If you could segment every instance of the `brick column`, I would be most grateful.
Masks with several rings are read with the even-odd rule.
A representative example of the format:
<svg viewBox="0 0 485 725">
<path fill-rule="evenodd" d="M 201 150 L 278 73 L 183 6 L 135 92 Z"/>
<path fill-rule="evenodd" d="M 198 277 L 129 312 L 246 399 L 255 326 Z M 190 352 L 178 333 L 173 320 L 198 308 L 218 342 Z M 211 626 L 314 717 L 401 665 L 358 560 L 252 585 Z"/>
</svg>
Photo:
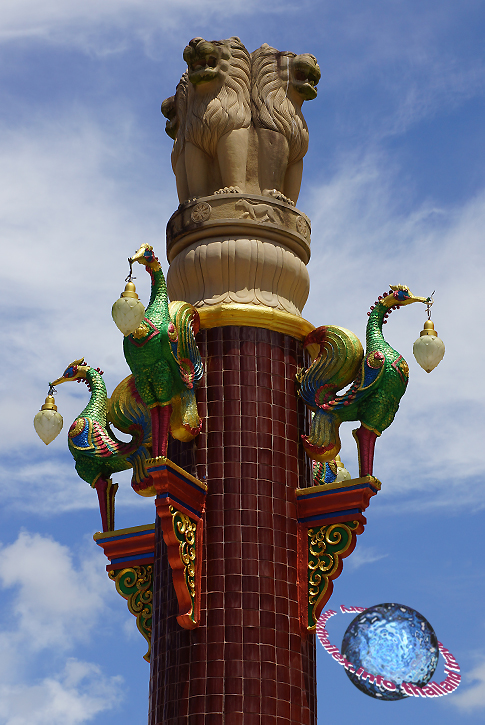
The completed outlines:
<svg viewBox="0 0 485 725">
<path fill-rule="evenodd" d="M 232 326 L 202 331 L 199 344 L 207 372 L 199 397 L 204 421 L 204 431 L 193 444 L 172 444 L 169 457 L 208 485 L 205 520 L 202 585 L 202 608 L 200 628 L 190 631 L 181 629 L 176 621 L 177 605 L 160 527 L 155 564 L 154 604 L 149 724 L 159 725 L 316 725 L 315 668 L 315 638 L 301 629 L 298 612 L 296 487 L 309 486 L 308 467 L 298 438 L 303 430 L 305 413 L 295 394 L 295 373 L 303 363 L 302 344 L 288 336 L 264 329 Z"/>
</svg>

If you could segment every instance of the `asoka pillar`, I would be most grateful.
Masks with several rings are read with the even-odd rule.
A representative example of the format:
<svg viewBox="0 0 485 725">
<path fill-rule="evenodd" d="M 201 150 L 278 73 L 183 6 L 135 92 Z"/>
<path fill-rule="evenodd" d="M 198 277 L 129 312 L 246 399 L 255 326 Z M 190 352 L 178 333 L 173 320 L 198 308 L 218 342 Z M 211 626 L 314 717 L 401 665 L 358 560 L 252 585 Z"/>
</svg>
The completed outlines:
<svg viewBox="0 0 485 725">
<path fill-rule="evenodd" d="M 234 194 L 222 194 L 182 204 L 168 223 L 167 248 L 169 263 L 168 286 L 171 299 L 185 299 L 199 309 L 201 325 L 198 341 L 206 372 L 198 394 L 199 409 L 204 418 L 203 432 L 191 444 L 172 443 L 168 458 L 207 485 L 203 526 L 200 622 L 195 629 L 183 629 L 176 620 L 177 604 L 165 543 L 158 525 L 155 564 L 149 723 L 153 725 L 316 725 L 315 636 L 303 626 L 299 599 L 296 489 L 311 486 L 310 467 L 299 440 L 305 429 L 306 414 L 296 391 L 296 373 L 303 365 L 302 339 L 313 328 L 300 315 L 308 294 L 309 220 L 294 208 L 266 197 L 250 197 L 248 203 L 267 206 L 266 219 L 279 219 L 279 224 L 241 217 Z"/>
</svg>

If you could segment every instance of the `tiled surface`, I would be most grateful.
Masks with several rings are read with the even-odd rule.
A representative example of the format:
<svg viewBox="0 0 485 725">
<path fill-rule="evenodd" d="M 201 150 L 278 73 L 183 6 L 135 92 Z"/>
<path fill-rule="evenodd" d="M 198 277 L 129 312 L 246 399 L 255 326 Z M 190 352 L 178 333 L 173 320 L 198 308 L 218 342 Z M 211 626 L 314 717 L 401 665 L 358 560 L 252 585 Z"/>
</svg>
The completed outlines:
<svg viewBox="0 0 485 725">
<path fill-rule="evenodd" d="M 170 458 L 208 484 L 205 524 L 201 627 L 192 631 L 181 630 L 175 619 L 177 608 L 160 528 L 158 534 L 160 557 L 155 568 L 155 584 L 149 725 L 316 725 L 314 636 L 302 637 L 298 618 L 296 552 L 297 541 L 295 487 L 311 485 L 299 438 L 304 424 L 304 412 L 296 397 L 294 383 L 297 366 L 302 364 L 301 345 L 288 336 L 256 328 L 225 327 L 201 332 L 199 345 L 206 362 L 207 373 L 198 397 L 205 419 L 204 430 L 193 444 L 171 444 Z"/>
</svg>

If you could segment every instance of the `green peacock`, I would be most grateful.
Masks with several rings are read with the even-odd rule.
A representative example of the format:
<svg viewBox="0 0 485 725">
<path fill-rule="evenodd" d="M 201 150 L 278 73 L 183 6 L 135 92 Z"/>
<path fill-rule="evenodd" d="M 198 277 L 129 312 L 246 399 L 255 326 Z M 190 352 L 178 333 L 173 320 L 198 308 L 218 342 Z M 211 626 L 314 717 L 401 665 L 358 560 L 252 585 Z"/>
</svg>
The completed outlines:
<svg viewBox="0 0 485 725">
<path fill-rule="evenodd" d="M 308 455 L 316 461 L 324 462 L 333 460 L 340 451 L 339 425 L 345 421 L 360 421 L 361 426 L 353 432 L 358 447 L 360 476 L 372 475 L 375 441 L 392 423 L 407 385 L 409 372 L 407 364 L 403 357 L 388 344 L 383 336 L 382 327 L 391 311 L 414 302 L 429 303 L 429 298 L 414 297 L 405 285 L 397 285 L 390 288 L 371 308 L 366 330 L 366 351 L 364 355 L 361 343 L 353 333 L 340 327 L 326 326 L 315 329 L 305 338 L 304 347 L 319 345 L 319 352 L 309 368 L 298 375 L 299 393 L 306 404 L 314 413 L 309 437 L 302 435 L 303 445 Z M 351 383 L 350 387 L 341 395 L 336 394 Z"/>
<path fill-rule="evenodd" d="M 91 367 L 81 358 L 68 366 L 61 377 L 54 381 L 50 386 L 55 386 L 68 381 L 86 382 L 91 394 L 89 402 L 70 427 L 68 434 L 68 447 L 75 461 L 75 468 L 78 475 L 97 491 L 103 527 L 103 531 L 113 530 L 114 526 L 114 498 L 118 485 L 111 482 L 111 475 L 127 469 L 133 468 L 132 485 L 135 489 L 141 486 L 147 475 L 145 464 L 149 456 L 149 448 L 151 436 L 151 420 L 147 409 L 137 392 L 135 386 L 128 381 L 123 381 L 124 387 L 121 392 L 119 385 L 113 396 L 115 402 L 111 420 L 121 432 L 133 435 L 131 441 L 125 442 L 118 440 L 111 430 L 108 420 L 109 403 L 105 384 L 100 370 Z M 129 404 L 121 405 L 122 393 L 129 393 Z"/>
<path fill-rule="evenodd" d="M 199 317 L 195 308 L 186 302 L 173 302 L 169 305 L 165 279 L 159 262 L 149 244 L 143 244 L 129 261 L 144 265 L 151 278 L 151 297 L 142 322 L 134 332 L 124 338 L 123 346 L 125 358 L 132 372 L 137 391 L 150 412 L 152 428 L 152 457 L 166 456 L 169 431 L 176 438 L 185 441 L 193 439 L 201 430 L 201 421 L 198 414 L 195 393 L 203 374 L 203 366 L 195 338 L 199 328 Z"/>
</svg>

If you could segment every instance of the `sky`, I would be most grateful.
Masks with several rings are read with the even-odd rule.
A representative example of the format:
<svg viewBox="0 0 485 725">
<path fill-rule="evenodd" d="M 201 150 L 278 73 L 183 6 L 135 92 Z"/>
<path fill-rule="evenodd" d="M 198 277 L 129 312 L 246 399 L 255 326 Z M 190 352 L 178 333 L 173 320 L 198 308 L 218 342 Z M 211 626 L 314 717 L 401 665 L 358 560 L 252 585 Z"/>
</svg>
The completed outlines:
<svg viewBox="0 0 485 725">
<path fill-rule="evenodd" d="M 56 401 L 66 424 L 63 433 L 48 448 L 36 437 L 31 420 L 44 401 L 48 381 L 60 376 L 71 361 L 82 356 L 104 370 L 109 393 L 128 372 L 110 310 L 123 288 L 128 256 L 143 242 L 151 243 L 167 269 L 164 252 L 166 222 L 178 205 L 160 102 L 172 94 L 184 67 L 182 49 L 195 35 L 216 40 L 238 34 L 250 52 L 265 42 L 279 49 L 317 55 L 322 73 L 318 98 L 303 105 L 311 136 L 298 207 L 312 219 L 311 291 L 303 315 L 315 325 L 337 324 L 365 339 L 366 310 L 391 284 L 404 283 L 418 296 L 436 295 L 431 317 L 447 351 L 439 367 L 428 375 L 415 363 L 411 348 L 425 321 L 425 307 L 413 304 L 390 318 L 385 337 L 409 361 L 410 382 L 395 421 L 376 443 L 375 472 L 383 486 L 367 511 L 368 524 L 336 584 L 329 606 L 367 606 L 396 601 L 421 611 L 462 667 L 463 685 L 450 697 L 382 703 L 364 695 L 349 682 L 343 670 L 318 646 L 319 725 L 337 717 L 381 724 L 417 722 L 445 725 L 485 721 L 485 628 L 482 518 L 484 514 L 483 433 L 483 321 L 481 296 L 485 218 L 485 61 L 483 51 L 485 8 L 479 0 L 355 0 L 269 3 L 213 0 L 209 7 L 190 0 L 84 0 L 2 0 L 0 7 L 0 217 L 2 308 L 0 424 L 0 725 L 104 725 L 146 722 L 148 679 L 144 640 L 105 571 L 106 559 L 91 537 L 100 527 L 95 493 L 76 476 L 66 442 L 66 430 L 87 402 L 85 386 L 61 386 Z M 118 476 L 116 528 L 153 522 L 153 502 L 134 495 L 126 475 Z M 357 475 L 357 457 L 349 423 L 343 426 L 341 458 L 353 476 Z M 333 642 L 338 644 L 351 618 L 343 614 L 327 625 Z M 141 299 L 148 299 L 147 274 L 136 280 Z M 445 679 L 442 659 L 434 679 Z"/>
</svg>

